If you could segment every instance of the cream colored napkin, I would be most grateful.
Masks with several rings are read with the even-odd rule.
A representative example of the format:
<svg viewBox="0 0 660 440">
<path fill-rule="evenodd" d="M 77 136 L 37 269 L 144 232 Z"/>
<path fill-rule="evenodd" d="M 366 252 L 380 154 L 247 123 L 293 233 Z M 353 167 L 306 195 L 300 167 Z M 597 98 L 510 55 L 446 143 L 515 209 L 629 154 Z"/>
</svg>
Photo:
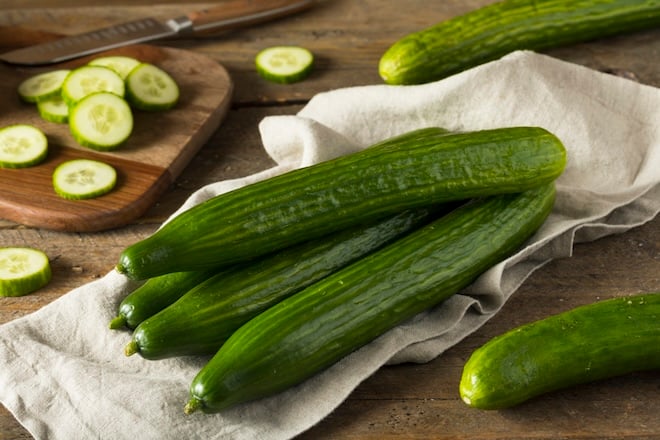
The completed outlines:
<svg viewBox="0 0 660 440">
<path fill-rule="evenodd" d="M 90 439 L 132 440 L 229 439 L 283 439 L 292 437 L 317 423 L 343 401 L 357 385 L 384 364 L 410 361 L 427 362 L 487 322 L 533 270 L 552 259 L 571 255 L 573 243 L 624 231 L 652 219 L 660 211 L 660 90 L 530 52 L 518 52 L 496 61 L 432 84 L 416 86 L 370 86 L 331 91 L 314 97 L 298 115 L 267 117 L 260 125 L 263 144 L 279 165 L 254 176 L 210 185 L 191 196 L 181 210 L 219 193 L 277 174 L 353 151 L 399 133 L 426 126 L 440 126 L 453 130 L 472 130 L 532 124 L 553 131 L 565 144 L 568 151 L 568 167 L 558 182 L 558 196 L 555 209 L 543 227 L 518 254 L 492 268 L 461 294 L 396 328 L 300 386 L 278 395 L 213 415 L 198 413 L 185 417 L 182 410 L 188 396 L 188 385 L 205 360 L 200 358 L 147 361 L 136 356 L 126 359 L 121 350 L 130 338 L 127 332 L 107 330 L 107 322 L 114 316 L 118 302 L 135 286 L 115 272 L 73 291 L 35 313 L 0 327 L 0 400 L 36 438 L 53 440 Z"/>
</svg>

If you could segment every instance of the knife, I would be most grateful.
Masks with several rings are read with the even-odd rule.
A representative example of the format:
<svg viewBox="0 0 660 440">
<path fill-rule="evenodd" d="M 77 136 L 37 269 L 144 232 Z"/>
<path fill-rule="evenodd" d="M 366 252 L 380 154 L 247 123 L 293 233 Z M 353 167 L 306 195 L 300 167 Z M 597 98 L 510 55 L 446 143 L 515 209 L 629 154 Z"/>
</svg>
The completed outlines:
<svg viewBox="0 0 660 440">
<path fill-rule="evenodd" d="M 28 65 L 42 65 L 55 63 L 123 46 L 168 38 L 191 36 L 229 30 L 263 22 L 304 10 L 318 0 L 228 0 L 218 6 L 190 13 L 164 21 L 148 18 L 128 22 L 82 34 L 66 37 L 52 41 L 0 54 L 0 60 L 11 64 Z"/>
</svg>

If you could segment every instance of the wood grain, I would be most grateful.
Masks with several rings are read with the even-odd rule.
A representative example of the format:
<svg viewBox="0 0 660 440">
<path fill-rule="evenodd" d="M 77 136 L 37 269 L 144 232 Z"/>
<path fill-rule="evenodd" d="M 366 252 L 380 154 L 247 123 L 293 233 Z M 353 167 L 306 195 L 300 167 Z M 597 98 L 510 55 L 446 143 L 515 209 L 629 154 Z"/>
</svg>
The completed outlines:
<svg viewBox="0 0 660 440">
<path fill-rule="evenodd" d="M 197 32 L 201 31 L 205 34 L 216 31 L 226 31 L 246 26 L 255 25 L 304 10 L 312 6 L 313 0 L 261 0 L 257 2 L 242 0 L 231 0 L 216 6 L 187 13 L 187 17 L 191 20 L 193 27 Z"/>
<path fill-rule="evenodd" d="M 233 87 L 232 81 L 224 68 L 207 57 L 185 50 L 142 45 L 136 45 L 110 51 L 62 64 L 35 69 L 0 66 L 0 92 L 11 98 L 0 101 L 0 126 L 21 123 L 32 124 L 42 129 L 49 139 L 49 157 L 44 163 L 34 167 L 19 169 L 0 169 L 0 217 L 31 226 L 66 231 L 99 231 L 124 225 L 143 215 L 172 183 L 221 123 L 230 105 Z M 134 130 L 127 142 L 115 151 L 101 153 L 78 145 L 71 135 L 67 124 L 57 124 L 40 119 L 33 104 L 21 103 L 15 92 L 20 81 L 36 72 L 58 68 L 74 68 L 86 63 L 94 56 L 121 54 L 160 66 L 172 75 L 180 86 L 181 98 L 175 109 L 164 112 L 146 112 L 134 111 Z M 119 180 L 115 189 L 107 195 L 95 199 L 71 201 L 59 197 L 52 189 L 52 171 L 62 161 L 74 158 L 89 158 L 107 162 L 117 169 Z"/>
</svg>

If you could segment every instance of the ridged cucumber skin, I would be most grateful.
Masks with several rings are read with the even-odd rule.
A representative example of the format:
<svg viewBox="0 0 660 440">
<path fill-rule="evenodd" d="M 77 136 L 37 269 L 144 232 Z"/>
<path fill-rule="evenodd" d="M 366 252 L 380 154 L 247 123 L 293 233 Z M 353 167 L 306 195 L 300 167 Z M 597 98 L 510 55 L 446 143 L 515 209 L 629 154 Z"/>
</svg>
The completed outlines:
<svg viewBox="0 0 660 440">
<path fill-rule="evenodd" d="M 555 193 L 554 186 L 550 184 L 521 194 L 502 195 L 468 202 L 450 213 L 279 303 L 251 320 L 235 332 L 191 382 L 187 413 L 200 409 L 205 412 L 217 412 L 234 405 L 274 394 L 302 382 L 402 322 L 446 299 L 471 283 L 483 272 L 514 252 L 540 227 L 552 209 Z"/>
<path fill-rule="evenodd" d="M 609 299 L 586 305 L 519 327 L 492 339 L 474 352 L 465 364 L 459 388 L 462 399 L 471 407 L 488 410 L 512 407 L 542 394 L 572 386 L 643 370 L 660 369 L 660 292 Z"/>
<path fill-rule="evenodd" d="M 498 58 L 515 50 L 542 50 L 613 35 L 656 27 L 660 26 L 660 0 L 505 0 L 472 11 L 403 37 L 392 45 L 382 56 L 379 65 L 379 74 L 387 84 L 418 84 L 431 82 Z"/>
<path fill-rule="evenodd" d="M 378 249 L 429 221 L 434 214 L 432 209 L 420 209 L 403 212 L 376 224 L 357 227 L 295 246 L 259 260 L 253 264 L 241 265 L 213 276 L 184 295 L 173 304 L 140 324 L 135 330 L 131 341 L 127 347 L 127 355 L 136 350 L 142 357 L 153 360 L 182 355 L 210 355 L 215 353 L 229 336 L 244 323 L 273 305 L 332 273 Z"/>
<path fill-rule="evenodd" d="M 140 323 L 164 309 L 176 301 L 192 288 L 219 272 L 211 269 L 203 271 L 176 272 L 163 275 L 149 279 L 142 285 L 126 296 L 118 306 L 118 314 L 109 324 L 110 329 L 117 329 L 124 327 L 135 329 Z"/>
<path fill-rule="evenodd" d="M 178 215 L 151 236 L 126 248 L 120 255 L 116 270 L 134 279 L 144 279 L 170 272 L 198 270 L 241 262 L 323 235 L 410 209 L 446 202 L 493 194 L 520 192 L 552 181 L 562 173 L 566 160 L 566 151 L 560 140 L 545 129 L 537 127 L 512 127 L 454 134 L 443 129 L 427 128 L 393 138 L 359 152 L 286 173 L 215 197 Z"/>
</svg>

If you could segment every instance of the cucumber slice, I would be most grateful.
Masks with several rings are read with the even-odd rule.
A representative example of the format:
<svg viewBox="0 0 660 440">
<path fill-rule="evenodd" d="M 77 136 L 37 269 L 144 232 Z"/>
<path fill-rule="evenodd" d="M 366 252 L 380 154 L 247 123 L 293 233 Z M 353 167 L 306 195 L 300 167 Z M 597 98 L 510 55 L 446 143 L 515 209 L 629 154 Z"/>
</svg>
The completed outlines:
<svg viewBox="0 0 660 440">
<path fill-rule="evenodd" d="M 80 145 L 103 151 L 109 151 L 118 148 L 131 134 L 133 127 L 133 117 L 131 109 L 126 100 L 112 93 L 106 92 L 98 92 L 81 99 L 71 110 L 69 116 L 69 127 L 73 136 Z"/>
<path fill-rule="evenodd" d="M 299 81 L 307 77 L 311 71 L 313 66 L 314 58 L 313 54 L 308 50 L 304 48 L 295 46 L 275 46 L 260 51 L 257 55 L 255 61 L 257 72 L 265 79 L 278 83 L 287 84 Z"/>
<path fill-rule="evenodd" d="M 25 124 L 13 124 L 0 129 L 0 167 L 5 168 L 23 168 L 33 166 L 41 162 L 46 158 L 48 149 L 48 143 L 45 134 L 39 129 L 33 126 Z"/>
<path fill-rule="evenodd" d="M 9 247 L 5 248 L 0 248 L 0 296 L 5 297 L 11 297 L 22 296 L 35 291 L 44 286 L 51 280 L 52 273 L 48 258 L 43 252 L 35 249 L 23 247 Z"/>
<path fill-rule="evenodd" d="M 91 66 L 87 65 L 72 70 L 67 76 L 62 84 L 62 97 L 70 107 L 87 96 L 99 92 L 109 92 L 121 97 L 123 97 L 125 92 L 125 86 L 124 81 L 120 75 L 110 68 L 99 66 Z"/>
<path fill-rule="evenodd" d="M 37 108 L 40 115 L 46 121 L 58 123 L 64 123 L 68 122 L 69 109 L 67 105 L 61 97 L 60 95 L 49 99 L 37 102 Z"/>
<path fill-rule="evenodd" d="M 116 170 L 110 165 L 99 161 L 87 159 L 76 159 L 64 162 L 57 167 L 53 174 L 53 186 L 56 193 L 62 197 L 71 200 L 78 200 L 98 197 L 111 191 L 115 186 L 117 178 Z"/>
<path fill-rule="evenodd" d="M 109 68 L 119 74 L 124 80 L 132 70 L 140 64 L 140 61 L 134 58 L 126 56 L 106 56 L 104 57 L 95 58 L 87 64 L 93 66 L 100 66 Z"/>
<path fill-rule="evenodd" d="M 177 102 L 179 98 L 179 88 L 177 83 L 168 73 L 156 66 L 148 63 L 142 63 L 131 71 L 126 80 L 126 91 L 127 99 L 133 107 L 143 110 L 152 111 L 166 110 L 173 107 Z"/>
<path fill-rule="evenodd" d="M 70 73 L 70 69 L 61 69 L 42 73 L 30 77 L 20 83 L 18 87 L 18 93 L 22 100 L 32 103 L 51 98 L 60 94 L 62 85 L 65 79 Z"/>
</svg>

